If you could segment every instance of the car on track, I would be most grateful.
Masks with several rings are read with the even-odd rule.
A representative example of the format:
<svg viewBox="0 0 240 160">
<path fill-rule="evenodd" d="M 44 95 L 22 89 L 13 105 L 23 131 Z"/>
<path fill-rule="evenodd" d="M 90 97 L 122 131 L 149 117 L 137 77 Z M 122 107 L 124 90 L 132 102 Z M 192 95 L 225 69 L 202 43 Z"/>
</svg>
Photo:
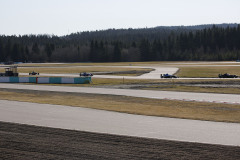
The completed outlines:
<svg viewBox="0 0 240 160">
<path fill-rule="evenodd" d="M 30 75 L 39 75 L 39 73 L 33 71 L 28 74 Z"/>
<path fill-rule="evenodd" d="M 168 74 L 162 74 L 161 73 L 160 78 L 179 78 L 177 76 L 173 75 L 166 73 Z"/>
<path fill-rule="evenodd" d="M 81 74 L 80 72 L 80 77 L 83 77 L 81 76 L 86 77 L 92 77 L 93 75 L 94 74 L 83 72 Z"/>
<path fill-rule="evenodd" d="M 237 75 L 233 75 L 226 73 L 224 74 L 219 74 L 218 77 L 221 78 L 238 78 L 238 76 Z"/>
</svg>

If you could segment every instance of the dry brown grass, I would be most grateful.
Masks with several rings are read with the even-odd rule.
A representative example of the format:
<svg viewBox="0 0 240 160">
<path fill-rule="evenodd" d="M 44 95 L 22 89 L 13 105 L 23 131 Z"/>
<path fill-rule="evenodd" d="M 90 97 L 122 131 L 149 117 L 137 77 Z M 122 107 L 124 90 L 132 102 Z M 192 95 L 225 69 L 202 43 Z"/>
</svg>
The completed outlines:
<svg viewBox="0 0 240 160">
<path fill-rule="evenodd" d="M 179 118 L 193 119 L 215 121 L 235 122 L 240 123 L 240 105 L 221 104 L 213 103 L 191 102 L 177 101 L 161 100 L 142 98 L 138 98 L 123 96 L 98 95 L 94 94 L 86 94 L 64 93 L 49 92 L 29 91 L 5 90 L 1 89 L 0 94 L 0 99 L 40 103 L 55 104 L 71 106 L 92 108 L 105 110 L 145 115 L 154 116 L 172 117 Z"/>
<path fill-rule="evenodd" d="M 63 66 L 61 67 L 70 66 L 130 66 L 147 65 L 156 65 L 169 63 L 170 62 L 158 61 L 155 61 L 151 62 L 110 62 L 106 63 L 108 62 L 102 63 L 26 63 L 18 64 L 18 66 L 24 66 L 28 67 L 31 66 L 38 67 L 36 66 L 44 67 L 42 66 L 54 67 L 58 67 Z"/>
<path fill-rule="evenodd" d="M 195 92 L 200 93 L 198 92 L 205 93 L 214 93 L 231 94 L 240 94 L 240 88 L 220 88 L 206 87 L 190 86 L 171 85 L 154 85 L 150 86 L 143 87 L 140 89 L 153 90 L 157 90 L 168 91 L 172 91 L 189 92 Z"/>
<path fill-rule="evenodd" d="M 30 67 L 18 68 L 18 72 L 23 73 L 28 73 L 33 71 L 41 73 L 56 73 L 54 74 L 63 73 L 72 73 L 89 72 L 114 72 L 131 71 L 141 71 L 148 72 L 152 71 L 152 69 L 146 68 L 130 68 L 106 67 L 94 67 L 90 66 L 92 67 L 72 67 L 54 68 L 48 67 L 50 68 L 40 67 Z M 0 72 L 4 72 L 4 68 L 0 68 Z"/>
<path fill-rule="evenodd" d="M 60 64 L 58 63 L 54 64 L 54 63 L 37 64 L 33 63 L 25 64 L 20 64 L 17 66 L 22 67 L 26 67 L 24 68 L 19 68 L 19 72 L 23 73 L 27 73 L 33 71 L 33 70 L 37 72 L 44 73 L 68 73 L 91 72 L 97 72 L 120 71 L 134 71 L 132 70 L 141 71 L 139 70 L 146 71 L 150 71 L 151 69 L 128 68 L 123 68 L 107 67 L 110 66 L 155 66 L 176 67 L 180 68 L 180 70 L 177 75 L 180 77 L 217 77 L 219 73 L 227 73 L 240 75 L 240 69 L 240 63 L 221 63 L 215 62 L 217 63 L 205 62 L 179 62 L 163 61 L 157 62 L 153 61 L 155 62 L 130 62 L 108 63 L 64 63 Z M 223 65 L 232 65 L 234 64 L 235 65 L 239 65 L 239 66 L 220 66 Z M 4 68 L 0 68 L 0 72 L 3 72 Z M 52 67 L 65 67 L 63 68 L 50 68 Z M 99 66 L 107 66 L 105 67 L 97 67 Z M 40 68 L 42 67 L 49 67 L 47 68 Z M 210 65 L 208 66 L 203 66 L 205 65 Z M 219 66 L 214 66 L 216 65 L 221 65 Z M 197 65 L 199 66 L 194 66 Z M 80 67 L 75 67 L 78 66 Z"/>
<path fill-rule="evenodd" d="M 191 66 L 185 67 L 179 67 L 180 69 L 178 73 L 177 72 L 177 76 L 185 78 L 191 77 L 189 78 L 197 78 L 201 77 L 212 78 L 217 78 L 218 76 L 218 74 L 222 74 L 226 73 L 240 75 L 240 65 L 238 66 L 199 66 L 195 67 Z"/>
<path fill-rule="evenodd" d="M 206 87 L 190 86 L 178 85 L 181 84 L 189 84 L 193 83 L 198 84 L 214 84 L 214 83 L 218 84 L 219 82 L 229 84 L 234 83 L 238 81 L 240 81 L 240 79 L 221 79 L 221 81 L 216 79 L 208 80 L 194 80 L 176 79 L 172 80 L 172 79 L 149 80 L 133 79 L 112 79 L 96 78 L 92 77 L 92 83 L 88 84 L 49 84 L 47 85 L 65 86 L 69 86 L 80 87 L 85 86 L 83 87 L 95 86 L 93 87 L 102 86 L 107 86 L 111 87 L 112 86 L 123 85 L 123 84 L 131 86 L 132 85 L 139 85 L 138 89 L 155 90 L 174 91 L 193 92 L 214 93 L 236 94 L 240 94 L 240 89 L 238 88 L 218 88 Z M 48 84 L 43 84 L 46 85 Z"/>
</svg>

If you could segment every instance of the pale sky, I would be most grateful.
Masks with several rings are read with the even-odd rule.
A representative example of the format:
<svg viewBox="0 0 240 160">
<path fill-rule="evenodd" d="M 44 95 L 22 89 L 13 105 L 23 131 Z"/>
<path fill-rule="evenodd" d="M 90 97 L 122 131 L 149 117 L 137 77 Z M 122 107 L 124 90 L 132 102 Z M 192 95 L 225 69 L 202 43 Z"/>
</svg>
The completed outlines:
<svg viewBox="0 0 240 160">
<path fill-rule="evenodd" d="M 209 24 L 232 23 L 240 23 L 240 0 L 0 0 L 0 35 L 11 35 L 36 34 L 44 34 L 65 35 L 70 33 L 86 31 L 103 30 L 113 28 L 140 28 L 162 26 L 190 25 Z"/>
</svg>

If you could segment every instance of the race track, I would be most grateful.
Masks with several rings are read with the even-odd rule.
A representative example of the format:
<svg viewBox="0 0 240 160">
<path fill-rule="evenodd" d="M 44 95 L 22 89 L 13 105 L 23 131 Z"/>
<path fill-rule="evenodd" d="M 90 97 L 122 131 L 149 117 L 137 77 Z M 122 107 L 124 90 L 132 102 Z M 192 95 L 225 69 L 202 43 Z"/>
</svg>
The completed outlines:
<svg viewBox="0 0 240 160">
<path fill-rule="evenodd" d="M 41 104 L 22 102 L 0 100 L 0 121 L 18 123 L 57 128 L 104 133 L 119 135 L 124 135 L 138 137 L 154 138 L 161 139 L 203 143 L 240 146 L 240 124 L 234 123 L 228 123 L 204 121 L 181 119 L 156 117 L 136 115 L 98 110 L 75 107 L 63 106 L 57 105 Z M 163 91 L 123 89 L 98 88 L 88 87 L 77 87 L 55 86 L 35 85 L 9 84 L 0 83 L 0 88 L 27 90 L 34 90 L 47 91 L 62 92 L 85 93 L 127 96 L 160 99 L 207 102 L 236 104 L 240 104 L 239 95 L 229 94 L 197 93 Z M 155 67 L 155 70 L 149 73 L 137 77 L 129 76 L 128 79 L 160 79 L 160 74 L 164 74 L 166 73 L 173 74 L 178 71 L 178 68 L 173 68 Z M 40 74 L 43 76 L 64 76 L 79 77 L 79 74 Z M 100 75 L 96 75 L 95 78 L 122 78 L 122 76 Z"/>
<path fill-rule="evenodd" d="M 118 79 L 122 79 L 123 77 L 126 79 L 160 79 L 160 74 L 167 74 L 165 73 L 171 74 L 175 74 L 179 69 L 175 67 L 165 67 L 147 66 L 75 66 L 73 67 L 79 68 L 99 67 L 116 68 L 133 68 L 131 69 L 138 68 L 142 68 L 146 69 L 146 68 L 150 69 L 154 69 L 154 70 L 148 73 L 140 75 L 141 76 L 127 76 L 109 75 L 94 75 L 94 78 L 103 78 Z M 41 76 L 45 76 L 62 77 L 79 77 L 79 73 L 71 74 L 56 74 L 40 73 Z M 20 73 L 20 75 L 25 76 L 30 75 L 27 73 Z M 67 68 L 65 67 L 45 67 L 48 68 Z M 67 67 L 69 67 L 68 65 Z M 74 66 L 70 66 L 72 67 Z M 41 68 L 43 68 L 42 66 Z"/>
<path fill-rule="evenodd" d="M 118 79 L 140 79 L 157 80 L 161 79 L 160 75 L 163 74 L 167 74 L 167 73 L 172 75 L 176 74 L 179 70 L 179 68 L 172 66 L 165 67 L 155 66 L 65 66 L 63 67 L 39 67 L 41 68 L 68 68 L 72 67 L 79 68 L 101 67 L 114 68 L 132 68 L 132 69 L 136 68 L 153 69 L 151 72 L 143 74 L 139 76 L 132 76 L 112 75 L 104 75 L 104 73 L 97 75 L 96 76 L 93 72 L 93 78 L 99 78 Z M 79 77 L 79 73 L 40 73 L 40 76 L 59 77 Z M 214 78 L 206 78 L 202 77 L 196 78 L 197 77 L 191 78 L 184 78 L 180 77 L 176 79 L 189 80 L 205 80 L 218 79 L 222 79 L 223 78 L 218 78 L 216 74 L 216 77 Z M 220 67 L 224 66 L 228 67 L 231 66 L 240 67 L 240 65 L 206 65 L 206 64 L 203 66 L 207 67 L 205 66 L 211 67 L 216 66 Z M 19 73 L 19 75 L 23 76 L 27 76 L 30 74 L 28 73 Z M 189 67 L 189 65 L 178 65 L 178 67 L 182 66 L 183 67 Z M 200 67 L 204 65 L 190 65 L 196 67 L 196 66 Z M 240 79 L 238 78 L 227 78 L 230 79 Z M 18 67 L 21 68 L 27 68 L 25 67 Z M 34 67 L 37 68 L 39 68 L 38 67 Z"/>
<path fill-rule="evenodd" d="M 240 146 L 240 124 L 234 123 L 228 123 L 204 121 L 160 117 L 136 115 L 106 111 L 85 108 L 64 106 L 58 105 L 40 104 L 23 102 L 0 100 L 0 121 L 34 125 L 41 126 L 45 126 L 49 127 L 93 132 L 114 134 L 117 135 L 122 135 L 151 138 L 161 139 L 203 143 L 227 145 Z"/>
<path fill-rule="evenodd" d="M 101 94 L 112 95 L 119 95 L 137 97 L 147 98 L 158 99 L 179 100 L 186 101 L 210 102 L 217 103 L 240 104 L 240 100 L 239 95 L 235 94 L 226 94 L 204 93 L 183 92 L 163 91 L 142 90 L 132 89 L 115 89 L 105 88 L 83 87 L 68 87 L 64 86 L 32 85 L 12 84 L 1 83 L 0 88 L 19 89 L 33 90 L 48 91 L 62 92 L 83 93 Z"/>
</svg>

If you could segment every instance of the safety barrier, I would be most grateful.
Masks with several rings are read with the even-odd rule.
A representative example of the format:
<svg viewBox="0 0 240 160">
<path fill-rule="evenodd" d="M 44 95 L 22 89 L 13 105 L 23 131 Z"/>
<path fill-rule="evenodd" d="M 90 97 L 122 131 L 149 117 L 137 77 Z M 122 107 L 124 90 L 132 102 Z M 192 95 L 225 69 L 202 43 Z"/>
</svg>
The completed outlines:
<svg viewBox="0 0 240 160">
<path fill-rule="evenodd" d="M 91 77 L 79 77 L 75 78 L 65 77 L 0 77 L 0 83 L 31 83 L 48 84 L 83 84 L 90 83 L 91 81 Z"/>
</svg>

